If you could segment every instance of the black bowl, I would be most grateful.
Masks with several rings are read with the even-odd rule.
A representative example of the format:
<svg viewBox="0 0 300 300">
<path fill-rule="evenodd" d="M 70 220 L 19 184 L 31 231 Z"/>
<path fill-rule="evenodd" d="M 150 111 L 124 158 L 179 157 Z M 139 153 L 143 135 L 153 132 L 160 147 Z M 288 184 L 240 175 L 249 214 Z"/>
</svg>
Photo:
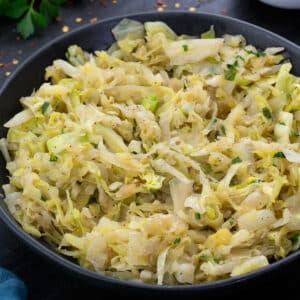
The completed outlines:
<svg viewBox="0 0 300 300">
<path fill-rule="evenodd" d="M 293 73 L 300 75 L 300 47 L 293 43 L 271 32 L 251 24 L 232 18 L 214 14 L 179 12 L 175 12 L 138 14 L 113 18 L 94 24 L 85 26 L 66 35 L 59 37 L 43 47 L 17 69 L 13 76 L 3 86 L 0 92 L 0 124 L 4 123 L 21 109 L 18 98 L 29 94 L 43 82 L 45 67 L 51 64 L 55 58 L 64 58 L 67 47 L 71 44 L 78 44 L 87 50 L 105 49 L 109 47 L 113 41 L 111 30 L 119 21 L 125 17 L 132 18 L 141 22 L 159 20 L 165 22 L 178 33 L 185 34 L 197 35 L 206 30 L 213 24 L 218 36 L 225 34 L 241 34 L 245 36 L 248 42 L 262 49 L 271 46 L 277 46 L 286 48 L 285 56 L 291 60 L 294 66 Z M 150 292 L 159 295 L 185 295 L 193 293 L 202 294 L 218 293 L 230 289 L 244 286 L 266 276 L 273 274 L 283 267 L 287 267 L 300 256 L 300 252 L 296 252 L 283 259 L 263 268 L 244 275 L 208 283 L 180 286 L 158 286 L 116 279 L 99 274 L 83 268 L 56 252 L 49 244 L 42 240 L 36 239 L 23 231 L 9 212 L 1 194 L 0 199 L 0 216 L 3 221 L 14 233 L 18 237 L 39 254 L 62 269 L 94 285 L 138 292 Z M 4 160 L 0 157 L 0 185 L 8 183 Z M 6 130 L 1 126 L 0 136 L 5 136 Z"/>
</svg>

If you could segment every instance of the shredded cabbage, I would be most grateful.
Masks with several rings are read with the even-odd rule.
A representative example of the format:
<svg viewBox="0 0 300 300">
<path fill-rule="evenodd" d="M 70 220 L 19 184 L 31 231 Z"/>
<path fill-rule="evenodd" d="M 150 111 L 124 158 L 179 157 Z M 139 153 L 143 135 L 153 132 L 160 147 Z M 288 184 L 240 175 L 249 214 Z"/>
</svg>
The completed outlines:
<svg viewBox="0 0 300 300">
<path fill-rule="evenodd" d="M 265 266 L 275 259 L 283 257 L 300 248 L 300 147 L 300 79 L 291 74 L 292 64 L 284 61 L 280 48 L 257 49 L 240 35 L 227 35 L 217 38 L 213 27 L 199 36 L 178 35 L 163 22 L 148 22 L 144 24 L 134 20 L 124 19 L 112 31 L 116 41 L 108 51 L 98 51 L 91 54 L 72 44 L 66 52 L 67 60 L 59 59 L 46 69 L 46 79 L 50 81 L 43 84 L 30 95 L 21 99 L 24 109 L 3 125 L 8 128 L 7 137 L 0 140 L 0 149 L 7 162 L 10 182 L 3 186 L 7 207 L 26 232 L 36 237 L 44 238 L 56 246 L 59 252 L 76 260 L 83 267 L 122 279 L 140 281 L 155 284 L 190 284 L 239 275 Z"/>
</svg>

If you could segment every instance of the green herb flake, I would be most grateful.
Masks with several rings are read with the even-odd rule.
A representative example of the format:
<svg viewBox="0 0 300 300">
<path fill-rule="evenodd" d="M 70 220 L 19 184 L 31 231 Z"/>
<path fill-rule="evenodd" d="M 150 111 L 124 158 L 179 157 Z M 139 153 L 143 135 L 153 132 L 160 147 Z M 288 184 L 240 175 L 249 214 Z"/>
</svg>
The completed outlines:
<svg viewBox="0 0 300 300">
<path fill-rule="evenodd" d="M 53 154 L 50 154 L 50 158 L 49 161 L 52 162 L 56 162 L 58 159 L 58 157 Z"/>
<path fill-rule="evenodd" d="M 41 109 L 41 111 L 44 115 L 46 111 L 50 104 L 48 101 L 45 101 L 42 106 Z"/>
<path fill-rule="evenodd" d="M 277 124 L 285 126 L 286 124 L 282 121 L 278 121 Z"/>
<path fill-rule="evenodd" d="M 236 223 L 236 222 L 232 217 L 229 221 L 230 226 L 234 226 Z"/>
<path fill-rule="evenodd" d="M 299 239 L 300 235 L 300 232 L 294 232 L 289 238 L 289 240 L 293 243 L 297 243 Z"/>
<path fill-rule="evenodd" d="M 300 137 L 300 132 L 296 132 L 296 131 L 293 133 L 294 137 Z"/>
<path fill-rule="evenodd" d="M 201 216 L 199 212 L 195 212 L 194 216 L 196 220 L 200 220 L 201 218 Z"/>
<path fill-rule="evenodd" d="M 190 49 L 189 48 L 187 44 L 183 44 L 185 45 L 182 45 L 182 47 L 184 51 L 185 52 L 186 52 Z"/>
<path fill-rule="evenodd" d="M 219 264 L 221 261 L 223 259 L 219 256 L 215 256 L 213 259 L 215 263 Z"/>
<path fill-rule="evenodd" d="M 223 135 L 226 135 L 226 129 L 224 125 L 222 124 L 220 128 L 221 128 L 221 133 L 222 131 Z"/>
<path fill-rule="evenodd" d="M 236 58 L 241 60 L 244 61 L 246 60 L 240 55 L 237 55 Z"/>
<path fill-rule="evenodd" d="M 231 81 L 233 81 L 234 80 L 236 75 L 238 71 L 237 69 L 238 65 L 237 59 L 233 64 L 227 64 L 227 69 L 225 69 L 224 74 L 225 79 Z"/>
<path fill-rule="evenodd" d="M 180 243 L 181 242 L 181 238 L 177 237 L 179 238 L 176 238 L 173 242 L 174 245 L 176 245 Z"/>
<path fill-rule="evenodd" d="M 270 119 L 272 119 L 272 114 L 269 109 L 270 108 L 264 107 L 262 110 L 262 112 L 265 117 L 265 118 Z"/>
<path fill-rule="evenodd" d="M 275 153 L 273 157 L 276 158 L 285 158 L 285 157 L 284 153 L 280 151 L 280 152 Z"/>
<path fill-rule="evenodd" d="M 199 259 L 204 262 L 207 262 L 209 260 L 209 256 L 204 254 L 203 254 L 199 256 Z"/>
<path fill-rule="evenodd" d="M 232 164 L 234 164 L 242 162 L 241 158 L 238 156 L 232 159 Z"/>
<path fill-rule="evenodd" d="M 260 50 L 254 51 L 246 49 L 243 50 L 248 54 L 252 54 L 256 56 L 257 57 L 262 57 L 266 55 L 266 54 L 265 52 Z"/>
</svg>

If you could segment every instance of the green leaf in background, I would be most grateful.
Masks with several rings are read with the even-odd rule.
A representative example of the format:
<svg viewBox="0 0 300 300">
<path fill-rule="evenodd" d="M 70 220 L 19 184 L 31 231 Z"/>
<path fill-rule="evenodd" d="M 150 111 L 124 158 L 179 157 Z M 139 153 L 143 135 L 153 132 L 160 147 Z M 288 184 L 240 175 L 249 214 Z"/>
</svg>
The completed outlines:
<svg viewBox="0 0 300 300">
<path fill-rule="evenodd" d="M 58 4 L 55 3 L 55 1 L 46 0 L 42 0 L 40 6 L 40 10 L 43 15 L 46 16 L 49 20 L 55 18 L 58 14 L 59 16 L 60 10 Z"/>
<path fill-rule="evenodd" d="M 66 1 L 64 0 L 50 0 L 53 4 L 60 5 L 64 3 Z"/>
<path fill-rule="evenodd" d="M 2 16 L 14 19 L 20 19 L 17 25 L 17 31 L 25 40 L 34 33 L 36 27 L 41 28 L 46 28 L 49 21 L 59 15 L 60 11 L 60 5 L 66 1 L 64 0 L 41 0 L 40 5 L 36 5 L 37 0 L 26 1 L 28 0 L 0 0 L 0 16 Z"/>
<path fill-rule="evenodd" d="M 45 16 L 33 9 L 31 12 L 33 22 L 36 27 L 42 28 L 46 28 L 47 26 L 47 22 Z"/>
<path fill-rule="evenodd" d="M 20 34 L 26 39 L 31 35 L 34 33 L 34 26 L 31 13 L 31 10 L 29 10 L 22 19 L 18 22 L 17 27 L 17 32 Z"/>
<path fill-rule="evenodd" d="M 15 19 L 17 19 L 21 17 L 25 12 L 28 9 L 29 5 L 28 5 L 26 0 L 10 0 L 12 1 L 6 0 L 0 0 L 0 15 Z"/>
</svg>

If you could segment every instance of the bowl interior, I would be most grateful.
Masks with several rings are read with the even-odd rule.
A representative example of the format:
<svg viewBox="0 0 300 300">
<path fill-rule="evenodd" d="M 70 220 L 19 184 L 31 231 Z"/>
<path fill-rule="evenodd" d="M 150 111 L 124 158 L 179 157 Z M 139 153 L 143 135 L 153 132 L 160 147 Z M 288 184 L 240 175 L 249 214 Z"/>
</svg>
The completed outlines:
<svg viewBox="0 0 300 300">
<path fill-rule="evenodd" d="M 99 49 L 105 49 L 109 47 L 113 41 L 111 30 L 123 17 L 110 19 L 96 24 L 87 26 L 55 40 L 41 49 L 31 58 L 22 65 L 2 88 L 0 92 L 0 124 L 4 123 L 22 108 L 19 103 L 20 97 L 28 95 L 44 81 L 44 70 L 55 58 L 64 58 L 67 47 L 72 44 L 77 44 L 86 50 L 91 51 Z M 300 76 L 300 48 L 296 45 L 270 32 L 244 22 L 223 16 L 182 12 L 172 12 L 168 13 L 152 13 L 129 16 L 134 19 L 142 22 L 159 20 L 165 22 L 179 34 L 183 34 L 198 35 L 202 32 L 207 30 L 213 24 L 218 37 L 226 33 L 233 34 L 241 34 L 245 36 L 248 42 L 262 49 L 270 46 L 283 47 L 286 49 L 285 56 L 292 61 L 294 68 L 293 72 Z M 64 265 L 67 269 L 71 269 L 81 275 L 103 281 L 105 277 L 80 268 L 66 259 L 54 253 L 48 244 L 41 240 L 36 240 L 23 232 L 21 228 L 17 225 L 5 206 L 2 195 L 0 195 L 0 215 L 4 221 L 15 233 L 36 250 L 52 260 Z M 8 182 L 7 176 L 8 174 L 5 168 L 5 163 L 1 154 L 0 163 L 0 186 Z M 0 137 L 6 136 L 6 131 L 4 127 L 0 126 Z M 197 286 L 209 287 L 209 283 Z M 236 281 L 236 279 L 230 279 L 228 282 Z M 0 193 L 3 194 L 2 187 Z"/>
</svg>

